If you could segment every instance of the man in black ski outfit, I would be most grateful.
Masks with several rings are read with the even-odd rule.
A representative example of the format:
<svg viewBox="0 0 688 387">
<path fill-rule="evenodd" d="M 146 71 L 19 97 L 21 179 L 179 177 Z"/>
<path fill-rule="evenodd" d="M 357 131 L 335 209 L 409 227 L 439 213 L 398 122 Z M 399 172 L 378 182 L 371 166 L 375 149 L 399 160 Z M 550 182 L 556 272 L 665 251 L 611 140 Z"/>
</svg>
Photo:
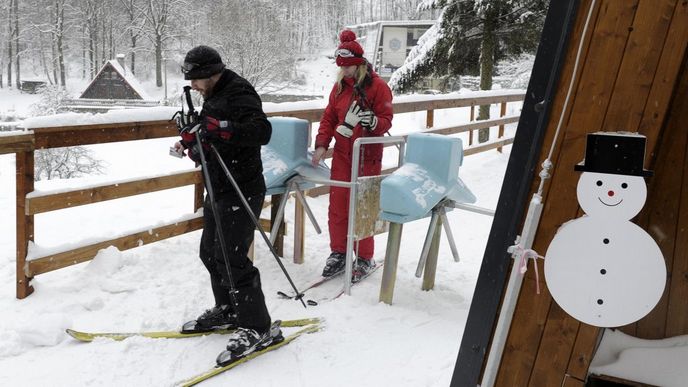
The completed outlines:
<svg viewBox="0 0 688 387">
<path fill-rule="evenodd" d="M 210 180 L 204 183 L 212 185 L 226 243 L 231 275 L 235 288 L 237 305 L 233 305 L 230 294 L 231 282 L 218 239 L 210 198 L 206 195 L 204 206 L 204 227 L 201 239 L 199 256 L 210 274 L 211 285 L 216 305 L 194 320 L 184 324 L 183 331 L 188 332 L 208 331 L 225 328 L 240 328 L 231 337 L 227 349 L 237 356 L 270 344 L 274 339 L 281 338 L 281 332 L 270 332 L 271 321 L 262 291 L 259 271 L 246 255 L 253 240 L 255 227 L 240 198 L 210 148 L 210 143 L 215 146 L 249 204 L 254 215 L 258 218 L 262 208 L 266 189 L 262 171 L 261 146 L 267 144 L 272 132 L 271 125 L 262 109 L 262 102 L 252 85 L 233 71 L 226 69 L 218 52 L 208 46 L 199 46 L 190 50 L 186 55 L 182 69 L 186 80 L 191 80 L 191 87 L 205 97 L 200 117 L 200 134 Z M 174 146 L 185 148 L 192 161 L 200 162 L 195 135 L 190 133 L 182 133 L 182 140 Z M 248 345 L 240 349 L 236 344 L 244 339 Z"/>
</svg>

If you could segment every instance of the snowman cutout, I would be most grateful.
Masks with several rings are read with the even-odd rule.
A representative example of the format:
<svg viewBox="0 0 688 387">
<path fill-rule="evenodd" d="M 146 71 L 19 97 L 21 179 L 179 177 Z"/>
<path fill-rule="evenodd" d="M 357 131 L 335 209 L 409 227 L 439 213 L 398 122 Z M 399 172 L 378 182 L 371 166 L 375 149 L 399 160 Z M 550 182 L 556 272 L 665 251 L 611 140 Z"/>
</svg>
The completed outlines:
<svg viewBox="0 0 688 387">
<path fill-rule="evenodd" d="M 574 169 L 582 172 L 577 187 L 578 202 L 587 215 L 567 222 L 559 228 L 547 251 L 545 261 L 545 278 L 552 297 L 563 310 L 576 319 L 587 324 L 600 327 L 617 327 L 632 323 L 647 315 L 655 306 L 661 297 L 666 283 L 666 269 L 663 255 L 654 240 L 641 228 L 630 221 L 643 208 L 647 195 L 647 189 L 644 178 L 652 175 L 651 171 L 643 170 L 643 164 L 646 140 L 644 136 L 630 133 L 600 132 L 587 135 L 586 159 Z"/>
</svg>

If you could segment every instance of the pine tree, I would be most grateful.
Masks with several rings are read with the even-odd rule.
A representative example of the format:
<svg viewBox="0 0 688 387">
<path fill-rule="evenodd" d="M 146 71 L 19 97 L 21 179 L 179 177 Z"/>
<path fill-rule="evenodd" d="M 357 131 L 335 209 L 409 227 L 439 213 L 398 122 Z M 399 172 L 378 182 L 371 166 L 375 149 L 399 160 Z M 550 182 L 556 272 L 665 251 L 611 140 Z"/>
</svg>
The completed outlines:
<svg viewBox="0 0 688 387">
<path fill-rule="evenodd" d="M 548 0 L 426 0 L 419 5 L 419 9 L 442 9 L 439 22 L 424 34 L 416 46 L 410 53 L 403 67 L 397 70 L 390 80 L 390 84 L 396 92 L 405 92 L 412 91 L 423 77 L 433 76 L 438 78 L 480 74 L 481 79 L 480 86 L 482 90 L 491 90 L 495 63 L 502 59 L 518 56 L 525 52 L 534 52 L 537 47 L 547 7 Z M 478 119 L 489 119 L 489 106 L 481 107 Z M 479 134 L 479 142 L 487 141 L 487 132 Z"/>
</svg>

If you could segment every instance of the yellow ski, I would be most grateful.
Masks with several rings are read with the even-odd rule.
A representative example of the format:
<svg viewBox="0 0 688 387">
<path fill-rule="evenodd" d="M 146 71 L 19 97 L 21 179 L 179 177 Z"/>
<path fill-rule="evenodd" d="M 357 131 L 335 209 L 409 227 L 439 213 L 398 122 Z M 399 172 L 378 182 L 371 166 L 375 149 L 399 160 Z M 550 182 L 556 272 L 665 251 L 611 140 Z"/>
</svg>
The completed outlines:
<svg viewBox="0 0 688 387">
<path fill-rule="evenodd" d="M 196 337 L 214 334 L 228 334 L 234 330 L 219 330 L 207 332 L 183 333 L 176 331 L 161 331 L 120 333 L 116 332 L 101 332 L 97 333 L 77 331 L 70 329 L 66 329 L 66 333 L 75 339 L 84 342 L 90 342 L 97 338 L 108 338 L 117 341 L 121 341 L 130 337 L 163 338 L 175 339 Z M 287 320 L 282 321 L 281 327 L 300 327 L 320 323 L 320 318 L 305 318 L 307 319 Z"/>
<path fill-rule="evenodd" d="M 287 337 L 282 341 L 276 344 L 270 346 L 262 350 L 254 352 L 231 363 L 224 366 L 216 366 L 205 372 L 195 376 L 177 384 L 179 386 L 187 387 L 195 385 L 246 362 L 273 350 L 277 349 L 288 344 L 303 334 L 316 332 L 321 328 L 319 323 L 315 323 L 315 324 L 307 326 Z M 281 326 L 286 327 L 284 320 Z"/>
</svg>

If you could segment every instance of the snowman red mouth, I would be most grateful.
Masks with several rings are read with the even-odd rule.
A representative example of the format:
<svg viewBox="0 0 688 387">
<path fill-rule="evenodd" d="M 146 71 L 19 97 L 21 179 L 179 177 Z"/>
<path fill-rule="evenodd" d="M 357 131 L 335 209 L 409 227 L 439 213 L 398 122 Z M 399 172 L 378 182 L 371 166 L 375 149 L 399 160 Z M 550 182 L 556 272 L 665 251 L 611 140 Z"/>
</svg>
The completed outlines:
<svg viewBox="0 0 688 387">
<path fill-rule="evenodd" d="M 613 204 L 608 204 L 603 201 L 599 196 L 598 199 L 603 205 L 611 207 L 616 206 L 623 202 L 623 199 L 620 199 L 617 203 Z"/>
</svg>

